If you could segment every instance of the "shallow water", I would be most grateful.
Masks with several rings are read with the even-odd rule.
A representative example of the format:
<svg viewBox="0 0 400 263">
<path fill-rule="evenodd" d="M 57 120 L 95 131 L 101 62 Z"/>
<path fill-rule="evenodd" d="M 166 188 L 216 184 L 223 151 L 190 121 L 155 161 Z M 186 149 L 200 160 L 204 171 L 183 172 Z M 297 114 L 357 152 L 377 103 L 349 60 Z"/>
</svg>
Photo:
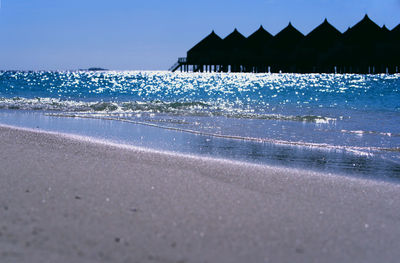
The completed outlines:
<svg viewBox="0 0 400 263">
<path fill-rule="evenodd" d="M 0 72 L 0 122 L 21 126 L 28 126 L 100 137 L 147 147 L 271 164 L 314 169 L 349 174 L 380 177 L 400 177 L 400 75 L 276 74 L 246 74 L 143 72 Z"/>
</svg>

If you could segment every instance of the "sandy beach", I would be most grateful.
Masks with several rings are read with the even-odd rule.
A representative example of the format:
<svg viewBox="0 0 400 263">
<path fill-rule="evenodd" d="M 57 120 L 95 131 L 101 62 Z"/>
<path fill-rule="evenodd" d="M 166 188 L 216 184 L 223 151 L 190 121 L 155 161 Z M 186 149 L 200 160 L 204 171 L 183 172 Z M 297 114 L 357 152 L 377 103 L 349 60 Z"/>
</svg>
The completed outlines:
<svg viewBox="0 0 400 263">
<path fill-rule="evenodd" d="M 398 262 L 400 255 L 400 185 L 392 183 L 227 161 L 167 153 L 113 144 L 78 137 L 1 126 L 0 134 L 0 262 Z"/>
</svg>

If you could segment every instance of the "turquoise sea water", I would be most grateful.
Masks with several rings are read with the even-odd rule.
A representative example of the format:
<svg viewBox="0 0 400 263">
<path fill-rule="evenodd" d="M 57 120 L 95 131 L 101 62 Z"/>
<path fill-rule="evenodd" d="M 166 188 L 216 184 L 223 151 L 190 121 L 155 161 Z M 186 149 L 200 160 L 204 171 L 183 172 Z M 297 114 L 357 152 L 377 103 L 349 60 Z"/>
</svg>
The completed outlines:
<svg viewBox="0 0 400 263">
<path fill-rule="evenodd" d="M 86 71 L 58 72 L 28 72 L 6 71 L 0 73 L 0 123 L 82 134 L 152 148 L 262 163 L 381 178 L 400 178 L 400 75 L 310 74 L 184 73 L 154 72 L 90 72 Z"/>
</svg>

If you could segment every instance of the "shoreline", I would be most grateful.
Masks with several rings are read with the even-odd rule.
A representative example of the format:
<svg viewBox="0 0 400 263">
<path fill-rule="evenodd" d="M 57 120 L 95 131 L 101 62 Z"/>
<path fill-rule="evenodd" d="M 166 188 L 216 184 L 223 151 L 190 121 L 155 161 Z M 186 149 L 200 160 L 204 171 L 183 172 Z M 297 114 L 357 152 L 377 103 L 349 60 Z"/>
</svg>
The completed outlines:
<svg viewBox="0 0 400 263">
<path fill-rule="evenodd" d="M 359 180 L 373 183 L 396 184 L 400 185 L 400 181 L 396 179 L 390 178 L 371 177 L 371 176 L 322 171 L 313 169 L 307 169 L 300 167 L 296 167 L 253 162 L 247 160 L 233 159 L 220 156 L 214 157 L 207 155 L 202 155 L 189 152 L 183 152 L 165 149 L 160 149 L 137 145 L 132 144 L 126 141 L 118 141 L 114 139 L 109 140 L 101 137 L 94 137 L 90 135 L 85 135 L 69 132 L 45 130 L 40 128 L 30 128 L 22 126 L 17 126 L 0 123 L 0 129 L 4 128 L 14 130 L 18 130 L 24 132 L 40 134 L 59 137 L 67 140 L 80 141 L 83 143 L 96 144 L 106 147 L 114 147 L 118 149 L 132 151 L 140 153 L 153 154 L 169 156 L 172 158 L 181 158 L 196 161 L 209 162 L 222 163 L 243 166 L 254 167 L 260 169 L 267 169 L 273 171 L 284 173 L 288 173 L 294 176 L 298 175 L 303 176 L 313 176 L 331 178 L 346 178 L 346 180 Z"/>
<path fill-rule="evenodd" d="M 181 130 L 167 128 L 128 121 L 93 118 L 67 118 L 51 116 L 39 111 L 0 110 L 0 124 L 30 129 L 65 134 L 73 134 L 98 140 L 148 149 L 152 149 L 156 151 L 216 159 L 225 159 L 240 162 L 256 164 L 272 167 L 290 168 L 296 171 L 300 170 L 347 176 L 359 178 L 391 182 L 399 182 L 399 166 L 395 154 L 389 151 L 373 152 L 371 147 L 364 149 L 312 143 L 296 143 L 296 141 L 282 144 L 274 139 L 265 139 L 244 140 L 235 137 L 222 135 L 212 136 L 212 134 L 200 133 L 193 134 Z"/>
<path fill-rule="evenodd" d="M 242 162 L 172 153 L 106 142 L 81 136 L 0 125 L 0 142 L 3 149 L 0 153 L 0 210 L 0 255 L 4 262 L 39 262 L 45 260 L 61 262 L 229 262 L 320 262 L 346 262 L 396 262 L 400 254 L 396 246 L 400 241 L 400 185 L 387 182 L 307 171 L 290 168 L 279 168 Z"/>
</svg>

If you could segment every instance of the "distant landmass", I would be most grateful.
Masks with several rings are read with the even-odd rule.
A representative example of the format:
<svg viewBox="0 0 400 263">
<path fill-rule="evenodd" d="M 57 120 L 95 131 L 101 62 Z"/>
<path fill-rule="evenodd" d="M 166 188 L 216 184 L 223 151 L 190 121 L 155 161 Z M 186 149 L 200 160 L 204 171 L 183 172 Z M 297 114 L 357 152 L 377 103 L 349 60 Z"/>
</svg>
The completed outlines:
<svg viewBox="0 0 400 263">
<path fill-rule="evenodd" d="M 77 69 L 80 71 L 105 71 L 109 70 L 104 68 L 98 67 L 89 67 L 91 68 L 83 69 Z"/>
<path fill-rule="evenodd" d="M 91 67 L 86 70 L 90 71 L 106 71 L 107 69 L 99 67 Z"/>
</svg>

